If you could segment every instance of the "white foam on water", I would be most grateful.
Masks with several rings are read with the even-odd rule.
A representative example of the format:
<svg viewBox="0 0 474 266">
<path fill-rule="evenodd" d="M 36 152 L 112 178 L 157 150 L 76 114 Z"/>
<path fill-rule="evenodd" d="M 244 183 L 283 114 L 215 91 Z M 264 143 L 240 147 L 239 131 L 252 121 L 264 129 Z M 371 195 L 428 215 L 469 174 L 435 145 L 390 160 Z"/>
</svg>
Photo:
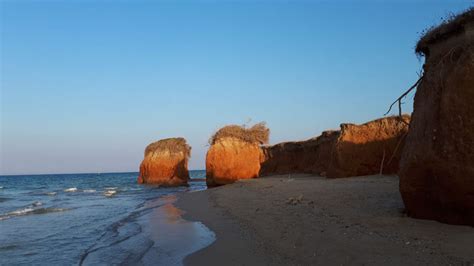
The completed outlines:
<svg viewBox="0 0 474 266">
<path fill-rule="evenodd" d="M 7 213 L 7 215 L 23 215 L 33 211 L 35 210 L 32 208 L 25 208 L 23 209 L 22 209 L 10 212 L 11 213 Z"/>
<path fill-rule="evenodd" d="M 114 196 L 117 192 L 116 190 L 108 190 L 104 192 L 104 195 L 108 197 Z"/>
<path fill-rule="evenodd" d="M 33 205 L 31 206 L 35 207 L 43 205 L 43 203 L 39 201 L 37 201 L 31 204 Z"/>
<path fill-rule="evenodd" d="M 75 187 L 71 188 L 69 188 L 64 190 L 64 192 L 76 192 L 77 190 L 77 188 Z"/>
<path fill-rule="evenodd" d="M 1 186 L 0 185 L 0 189 L 3 189 L 5 187 Z"/>
<path fill-rule="evenodd" d="M 93 193 L 97 191 L 93 189 L 92 189 L 87 189 L 82 191 L 85 193 Z"/>
<path fill-rule="evenodd" d="M 54 196 L 58 193 L 56 192 L 48 192 L 44 194 L 46 194 L 46 195 L 50 196 Z"/>
<path fill-rule="evenodd" d="M 56 212 L 62 212 L 70 210 L 71 209 L 63 208 L 37 208 L 27 207 L 22 209 L 21 209 L 10 212 L 4 214 L 0 214 L 0 221 L 9 219 L 14 217 L 27 215 L 34 214 L 44 214 Z M 42 204 L 40 205 L 33 205 L 36 206 L 41 206 Z"/>
<path fill-rule="evenodd" d="M 26 207 L 26 208 L 21 209 L 6 213 L 7 214 L 0 214 L 0 221 L 3 220 L 5 220 L 15 216 L 19 216 L 28 214 L 29 213 L 34 211 L 36 209 L 34 209 L 30 207 Z"/>
</svg>

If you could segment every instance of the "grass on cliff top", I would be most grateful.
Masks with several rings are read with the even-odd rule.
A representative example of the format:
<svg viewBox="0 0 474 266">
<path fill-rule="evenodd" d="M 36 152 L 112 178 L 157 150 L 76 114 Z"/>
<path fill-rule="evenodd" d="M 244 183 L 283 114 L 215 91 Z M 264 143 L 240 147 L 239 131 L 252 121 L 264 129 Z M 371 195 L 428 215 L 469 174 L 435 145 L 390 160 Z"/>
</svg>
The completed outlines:
<svg viewBox="0 0 474 266">
<path fill-rule="evenodd" d="M 428 48 L 430 45 L 439 41 L 447 39 L 451 36 L 464 31 L 464 27 L 466 24 L 474 22 L 474 7 L 471 7 L 466 10 L 456 15 L 452 14 L 445 18 L 443 18 L 440 24 L 436 26 L 433 26 L 423 31 L 421 34 L 422 35 L 416 46 L 415 50 L 417 54 L 422 55 L 426 55 Z"/>
<path fill-rule="evenodd" d="M 171 153 L 178 153 L 182 152 L 185 154 L 186 158 L 190 158 L 191 147 L 187 144 L 185 139 L 180 137 L 181 138 L 173 138 L 163 139 L 148 145 L 145 150 L 145 158 L 149 153 L 157 151 L 168 151 Z"/>
<path fill-rule="evenodd" d="M 228 137 L 236 138 L 250 143 L 267 144 L 269 139 L 270 130 L 266 126 L 266 122 L 260 122 L 249 128 L 245 126 L 233 125 L 229 125 L 224 127 L 220 129 L 209 139 L 209 142 L 212 146 L 217 140 Z"/>
</svg>

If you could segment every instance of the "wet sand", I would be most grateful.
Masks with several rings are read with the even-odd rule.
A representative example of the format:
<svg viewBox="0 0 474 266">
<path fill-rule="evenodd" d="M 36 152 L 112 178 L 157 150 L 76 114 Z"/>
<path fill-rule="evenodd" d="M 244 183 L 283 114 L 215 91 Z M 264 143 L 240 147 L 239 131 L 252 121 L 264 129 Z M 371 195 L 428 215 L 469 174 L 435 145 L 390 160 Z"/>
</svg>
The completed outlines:
<svg viewBox="0 0 474 266">
<path fill-rule="evenodd" d="M 146 217 L 149 226 L 144 226 L 143 233 L 149 237 L 154 243 L 141 258 L 140 261 L 143 265 L 181 265 L 183 260 L 186 256 L 207 246 L 215 240 L 215 234 L 199 222 L 186 221 L 181 216 L 183 212 L 173 205 L 176 200 L 176 196 L 170 195 L 157 200 L 161 206 L 150 213 L 149 217 Z"/>
<path fill-rule="evenodd" d="M 398 176 L 373 176 L 337 179 L 330 179 L 305 175 L 286 175 L 261 178 L 237 183 L 203 191 L 179 194 L 179 201 L 174 205 L 185 211 L 184 218 L 193 221 L 201 221 L 216 234 L 217 239 L 213 244 L 186 257 L 185 264 L 190 265 L 364 265 L 474 265 L 474 227 L 447 225 L 433 221 L 413 219 L 406 217 L 398 189 Z"/>
<path fill-rule="evenodd" d="M 79 264 L 84 265 L 182 265 L 183 260 L 186 256 L 207 246 L 215 240 L 215 234 L 200 222 L 190 221 L 184 220 L 181 216 L 182 212 L 172 204 L 176 201 L 176 195 L 170 195 L 161 197 L 157 199 L 146 202 L 141 211 L 130 217 L 130 219 L 117 224 L 117 228 L 113 230 L 110 236 L 103 239 L 94 247 Z"/>
</svg>

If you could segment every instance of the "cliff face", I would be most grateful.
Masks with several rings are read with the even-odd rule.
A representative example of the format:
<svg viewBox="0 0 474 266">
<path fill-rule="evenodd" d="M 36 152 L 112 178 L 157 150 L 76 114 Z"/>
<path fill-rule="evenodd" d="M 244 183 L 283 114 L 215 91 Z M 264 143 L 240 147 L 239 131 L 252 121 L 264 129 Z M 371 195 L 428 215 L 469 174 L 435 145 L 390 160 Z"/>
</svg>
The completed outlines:
<svg viewBox="0 0 474 266">
<path fill-rule="evenodd" d="M 170 139 L 165 139 L 148 145 L 145 151 L 145 156 L 140 166 L 140 174 L 138 178 L 138 183 L 157 184 L 167 186 L 173 186 L 186 185 L 189 179 L 189 174 L 187 166 L 190 149 L 183 138 L 174 138 Z"/>
<path fill-rule="evenodd" d="M 331 153 L 331 162 L 326 176 L 333 178 L 379 174 L 383 162 L 382 174 L 397 174 L 400 157 L 404 144 L 404 139 L 408 130 L 408 123 L 411 117 L 404 115 L 405 124 L 399 117 L 390 117 L 374 120 L 361 125 L 347 124 L 342 124 L 340 133 Z"/>
<path fill-rule="evenodd" d="M 259 177 L 260 165 L 263 155 L 258 143 L 250 143 L 237 138 L 229 137 L 225 137 L 217 140 L 211 146 L 206 157 L 206 179 L 208 186 L 213 186 L 222 185 L 235 182 L 237 180 L 254 178 Z"/>
<path fill-rule="evenodd" d="M 265 157 L 259 174 L 263 175 L 298 173 L 311 173 L 334 178 L 379 174 L 383 159 L 382 174 L 395 174 L 398 170 L 398 166 L 402 149 L 404 144 L 404 138 L 408 130 L 409 115 L 403 117 L 406 123 L 402 122 L 398 117 L 381 118 L 361 125 L 347 124 L 341 124 L 341 131 L 324 131 L 321 136 L 306 141 L 282 143 L 262 148 Z"/>
<path fill-rule="evenodd" d="M 295 173 L 305 173 L 320 174 L 326 172 L 330 164 L 331 158 L 330 156 L 335 142 L 339 136 L 339 131 L 324 131 L 321 136 L 304 141 L 294 142 L 286 142 L 270 146 L 262 147 L 264 158 L 261 166 L 260 175 L 284 174 Z"/>
<path fill-rule="evenodd" d="M 403 153 L 399 175 L 400 179 L 400 191 L 409 215 L 416 218 L 434 219 L 443 222 L 455 224 L 464 224 L 474 226 L 474 11 L 472 10 L 455 19 L 452 25 L 446 24 L 434 30 L 418 44 L 417 50 L 423 52 L 426 58 L 423 80 L 418 87 L 415 97 L 413 117 Z M 454 28 L 458 30 L 450 32 Z"/>
</svg>

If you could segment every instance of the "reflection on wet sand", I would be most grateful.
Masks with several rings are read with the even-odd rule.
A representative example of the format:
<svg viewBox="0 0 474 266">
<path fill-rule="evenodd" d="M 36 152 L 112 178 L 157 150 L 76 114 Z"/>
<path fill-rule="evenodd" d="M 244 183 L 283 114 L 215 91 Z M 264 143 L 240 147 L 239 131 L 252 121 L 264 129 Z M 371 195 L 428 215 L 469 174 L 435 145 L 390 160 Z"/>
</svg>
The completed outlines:
<svg viewBox="0 0 474 266">
<path fill-rule="evenodd" d="M 172 204 L 176 201 L 177 197 L 173 195 L 164 197 L 158 200 L 162 206 L 153 210 L 148 217 L 148 223 L 144 228 L 144 233 L 149 235 L 154 244 L 142 258 L 141 262 L 145 264 L 164 265 L 181 265 L 183 260 L 186 256 L 199 250 L 211 244 L 215 239 L 215 234 L 206 227 L 201 222 L 192 222 L 184 220 L 181 216 L 184 212 L 177 208 Z"/>
<path fill-rule="evenodd" d="M 215 239 L 215 234 L 206 227 L 201 222 L 192 222 L 184 220 L 181 216 L 183 212 L 172 204 L 177 200 L 176 196 L 166 196 L 158 199 L 149 201 L 141 208 L 109 229 L 107 233 L 102 236 L 95 245 L 87 250 L 81 259 L 80 265 L 114 264 L 127 265 L 182 265 L 185 257 L 211 244 Z"/>
</svg>

